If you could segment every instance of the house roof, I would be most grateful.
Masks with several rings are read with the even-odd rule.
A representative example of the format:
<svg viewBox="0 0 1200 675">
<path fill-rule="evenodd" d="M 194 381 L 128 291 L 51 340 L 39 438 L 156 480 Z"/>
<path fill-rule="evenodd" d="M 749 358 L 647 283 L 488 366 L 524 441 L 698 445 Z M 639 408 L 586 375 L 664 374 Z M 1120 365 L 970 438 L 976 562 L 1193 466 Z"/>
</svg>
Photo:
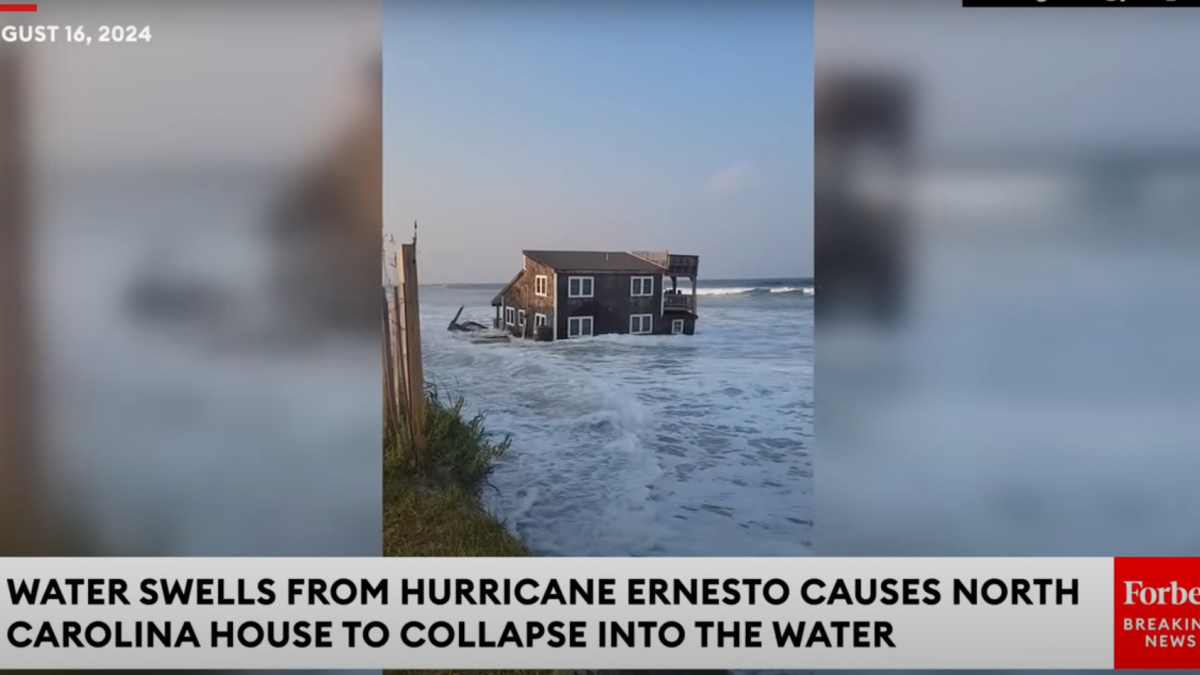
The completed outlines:
<svg viewBox="0 0 1200 675">
<path fill-rule="evenodd" d="M 514 277 L 493 299 L 491 304 L 495 307 L 501 306 L 503 302 L 503 296 L 522 278 L 526 271 L 520 270 Z"/>
<path fill-rule="evenodd" d="M 650 273 L 663 272 L 664 268 L 647 260 L 625 252 L 583 251 L 535 251 L 525 250 L 522 254 L 557 271 L 619 272 L 645 272 Z"/>
</svg>

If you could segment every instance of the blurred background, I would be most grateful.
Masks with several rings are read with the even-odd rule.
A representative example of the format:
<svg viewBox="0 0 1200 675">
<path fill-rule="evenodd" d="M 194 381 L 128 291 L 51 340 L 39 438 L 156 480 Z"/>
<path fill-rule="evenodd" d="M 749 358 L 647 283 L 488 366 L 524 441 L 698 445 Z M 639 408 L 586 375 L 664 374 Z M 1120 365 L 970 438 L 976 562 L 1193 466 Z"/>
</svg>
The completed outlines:
<svg viewBox="0 0 1200 675">
<path fill-rule="evenodd" d="M 1200 96 L 1189 84 L 1188 66 L 1199 54 L 1200 11 L 966 10 L 955 0 L 818 0 L 816 4 L 818 369 L 817 550 L 825 555 L 1200 555 L 1195 417 L 1200 390 L 1200 319 Z"/>
<path fill-rule="evenodd" d="M 109 44 L 4 44 L 0 53 L 0 168 L 0 412 L 0 537 L 7 553 L 185 555 L 378 555 L 380 551 L 380 376 L 376 296 L 380 280 L 379 147 L 380 1 L 350 0 L 336 4 L 254 0 L 248 2 L 164 3 L 147 0 L 52 0 L 30 15 L 5 14 L 4 22 L 91 26 L 114 24 L 149 28 L 150 42 Z"/>
<path fill-rule="evenodd" d="M 816 84 L 817 452 L 815 456 L 815 551 L 821 555 L 976 555 L 1198 555 L 1200 547 L 1195 416 L 1200 389 L 1200 320 L 1200 101 L 1185 70 L 1197 54 L 1200 13 L 1184 10 L 962 9 L 958 0 L 816 0 Z"/>
</svg>

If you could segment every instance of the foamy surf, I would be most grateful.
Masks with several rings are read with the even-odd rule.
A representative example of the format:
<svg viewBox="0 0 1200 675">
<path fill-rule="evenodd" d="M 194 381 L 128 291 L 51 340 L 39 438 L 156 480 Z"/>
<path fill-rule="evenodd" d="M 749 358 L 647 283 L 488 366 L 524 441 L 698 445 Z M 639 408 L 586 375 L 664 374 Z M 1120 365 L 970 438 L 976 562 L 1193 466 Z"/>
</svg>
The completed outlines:
<svg viewBox="0 0 1200 675">
<path fill-rule="evenodd" d="M 695 294 L 699 296 L 715 296 L 720 297 L 753 295 L 758 294 L 797 294 L 805 296 L 815 296 L 815 287 L 811 285 L 779 286 L 762 285 L 764 286 L 704 286 L 697 288 Z M 692 292 L 690 288 L 680 288 L 678 292 L 689 296 Z"/>
<path fill-rule="evenodd" d="M 748 294 L 761 289 L 754 287 L 745 287 L 741 288 L 698 288 L 695 295 L 702 296 L 727 296 Z"/>
<path fill-rule="evenodd" d="M 807 445 L 812 433 L 812 307 L 763 290 L 753 294 L 714 294 L 703 304 L 695 336 L 607 336 L 549 344 L 519 341 L 487 348 L 466 344 L 439 330 L 426 333 L 426 374 L 445 389 L 464 395 L 471 409 L 488 415 L 487 428 L 513 437 L 513 449 L 498 463 L 487 502 L 537 552 L 544 555 L 806 555 L 811 528 L 811 464 Z M 490 324 L 495 288 L 427 289 L 421 297 L 427 325 L 439 325 L 465 304 L 464 318 Z M 744 325 L 767 320 L 778 329 L 770 334 L 746 334 Z M 729 289 L 770 288 L 764 284 L 742 283 Z M 801 288 L 804 284 L 793 282 L 776 288 Z"/>
</svg>

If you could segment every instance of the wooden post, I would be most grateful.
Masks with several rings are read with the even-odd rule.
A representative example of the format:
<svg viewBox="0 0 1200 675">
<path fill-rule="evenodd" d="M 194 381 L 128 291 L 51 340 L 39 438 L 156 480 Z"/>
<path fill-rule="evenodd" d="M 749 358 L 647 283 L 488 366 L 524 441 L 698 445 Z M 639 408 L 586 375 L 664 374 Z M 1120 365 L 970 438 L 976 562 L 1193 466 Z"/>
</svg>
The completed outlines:
<svg viewBox="0 0 1200 675">
<path fill-rule="evenodd" d="M 410 430 L 415 461 L 419 468 L 424 468 L 426 461 L 425 412 L 425 392 L 422 362 L 416 248 L 414 244 L 400 244 L 397 263 L 403 297 L 403 310 L 402 339 L 404 343 L 404 360 L 408 398 Z"/>
<path fill-rule="evenodd" d="M 27 165 L 24 145 L 28 131 L 25 125 L 20 64 L 13 52 L 0 49 L 0 328 L 0 488 L 0 555 L 37 555 L 40 551 L 40 516 L 38 496 L 35 426 L 36 379 L 33 370 L 33 314 L 30 299 L 31 222 L 28 207 Z"/>
<path fill-rule="evenodd" d="M 404 324 L 402 300 L 404 292 L 402 286 L 398 286 L 391 297 L 389 306 L 390 318 L 391 340 L 390 345 L 392 358 L 391 367 L 391 373 L 393 380 L 393 396 L 397 406 L 393 409 L 396 416 L 397 423 L 404 423 L 406 433 L 410 424 L 408 417 L 410 413 L 408 400 L 409 394 L 409 382 L 407 370 L 406 343 L 404 337 Z"/>
</svg>

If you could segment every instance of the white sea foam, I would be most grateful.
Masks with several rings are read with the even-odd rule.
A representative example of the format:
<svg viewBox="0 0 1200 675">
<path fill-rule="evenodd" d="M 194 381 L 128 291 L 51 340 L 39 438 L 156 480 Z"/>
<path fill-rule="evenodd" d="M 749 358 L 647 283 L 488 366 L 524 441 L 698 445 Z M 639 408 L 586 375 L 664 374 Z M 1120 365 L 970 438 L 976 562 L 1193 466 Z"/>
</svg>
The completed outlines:
<svg viewBox="0 0 1200 675">
<path fill-rule="evenodd" d="M 797 287 L 784 286 L 782 287 L 778 287 L 770 288 L 769 291 L 776 294 L 785 294 L 798 293 L 809 296 L 814 295 L 815 291 L 813 287 L 809 286 Z"/>
<path fill-rule="evenodd" d="M 816 294 L 813 286 L 769 286 L 735 287 L 715 286 L 713 287 L 700 287 L 696 289 L 696 296 L 741 296 L 759 293 L 786 294 L 798 293 L 809 296 Z M 680 288 L 680 294 L 691 295 L 691 288 Z"/>
<path fill-rule="evenodd" d="M 751 293 L 759 289 L 755 287 L 737 287 L 729 288 L 721 287 L 707 288 L 701 287 L 696 290 L 696 295 L 701 296 L 714 296 L 741 295 Z"/>
</svg>

